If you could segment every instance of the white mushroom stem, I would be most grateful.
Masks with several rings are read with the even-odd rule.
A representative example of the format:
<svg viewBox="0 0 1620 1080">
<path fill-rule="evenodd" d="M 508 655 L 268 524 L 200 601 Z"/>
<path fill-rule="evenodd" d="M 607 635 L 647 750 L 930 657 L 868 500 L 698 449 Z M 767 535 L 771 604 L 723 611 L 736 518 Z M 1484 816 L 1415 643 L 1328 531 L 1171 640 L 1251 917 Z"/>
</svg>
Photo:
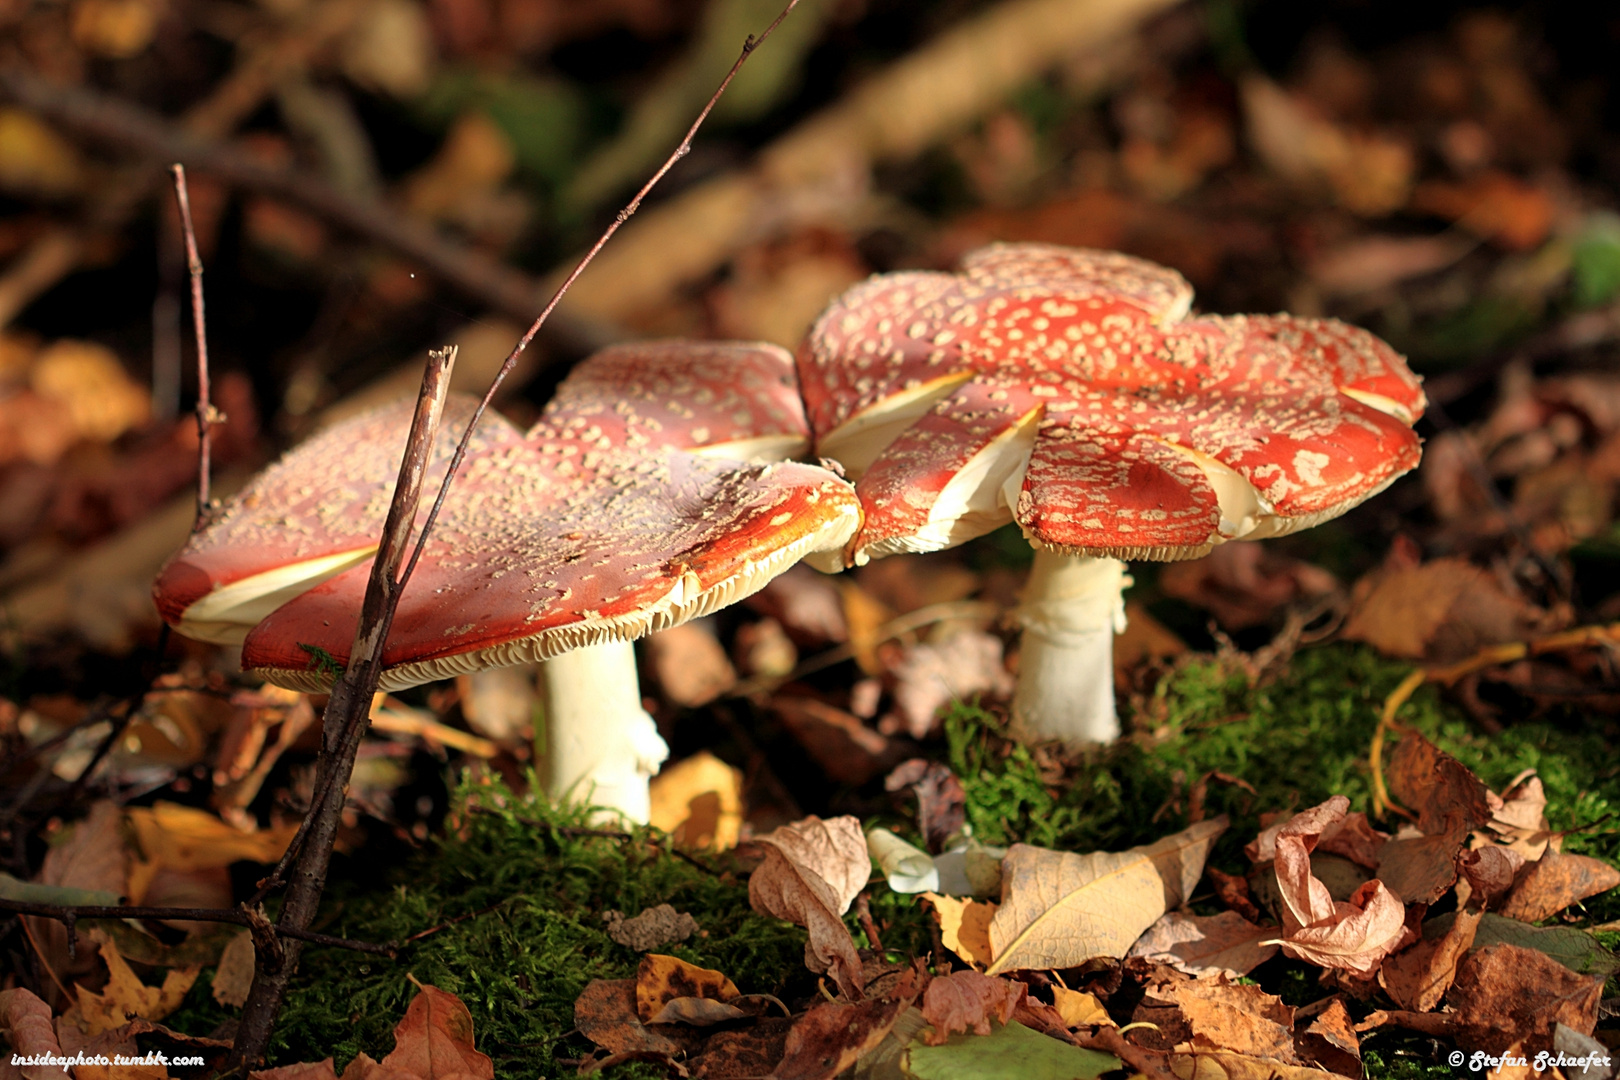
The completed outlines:
<svg viewBox="0 0 1620 1080">
<path fill-rule="evenodd" d="M 610 810 L 635 823 L 647 823 L 650 812 L 649 781 L 669 754 L 652 718 L 642 707 L 633 643 L 626 641 L 586 646 L 552 658 L 541 664 L 538 685 L 544 716 L 536 731 L 537 773 L 551 798 L 585 803 Z"/>
<path fill-rule="evenodd" d="M 1034 565 L 1016 614 L 1023 628 L 1017 685 L 1013 703 L 1013 728 L 1019 737 L 1030 741 L 1059 740 L 1072 744 L 1109 742 L 1121 732 L 1115 710 L 1112 660 L 1114 635 L 1125 627 L 1122 589 L 1127 582 L 1124 563 L 1114 559 L 1058 555 L 1037 547 Z"/>
</svg>

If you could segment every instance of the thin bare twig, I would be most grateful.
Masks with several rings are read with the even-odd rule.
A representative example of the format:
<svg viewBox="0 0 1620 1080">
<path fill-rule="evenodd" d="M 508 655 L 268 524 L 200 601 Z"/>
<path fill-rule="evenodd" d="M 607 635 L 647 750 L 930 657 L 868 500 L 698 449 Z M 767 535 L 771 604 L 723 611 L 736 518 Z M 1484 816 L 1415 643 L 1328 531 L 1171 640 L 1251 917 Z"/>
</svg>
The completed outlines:
<svg viewBox="0 0 1620 1080">
<path fill-rule="evenodd" d="M 239 909 L 124 906 L 120 905 L 59 905 L 0 899 L 0 911 L 53 919 L 63 924 L 69 935 L 70 946 L 76 935 L 76 923 L 81 920 L 135 919 L 200 921 L 252 926 L 252 916 Z M 372 943 L 322 934 L 306 930 L 282 927 L 276 931 L 283 936 L 310 943 L 393 957 L 399 947 L 391 943 Z"/>
<path fill-rule="evenodd" d="M 193 532 L 200 532 L 207 525 L 210 515 L 211 426 L 224 418 L 211 405 L 203 283 L 203 269 L 194 229 L 185 170 L 182 164 L 177 163 L 170 166 L 182 226 L 190 279 L 193 322 L 197 360 L 197 397 L 195 411 L 198 440 L 197 508 Z"/>
<path fill-rule="evenodd" d="M 459 466 L 463 460 L 475 430 L 504 380 L 512 371 L 521 355 L 574 283 L 623 224 L 635 214 L 648 194 L 678 162 L 690 152 L 692 140 L 752 52 L 772 34 L 798 4 L 799 0 L 788 0 L 783 9 L 762 33 L 746 40 L 736 60 L 675 149 L 609 225 L 561 284 L 504 361 L 469 421 L 446 471 L 446 475 L 424 525 L 401 582 L 401 588 L 408 582 L 422 554 Z"/>
</svg>

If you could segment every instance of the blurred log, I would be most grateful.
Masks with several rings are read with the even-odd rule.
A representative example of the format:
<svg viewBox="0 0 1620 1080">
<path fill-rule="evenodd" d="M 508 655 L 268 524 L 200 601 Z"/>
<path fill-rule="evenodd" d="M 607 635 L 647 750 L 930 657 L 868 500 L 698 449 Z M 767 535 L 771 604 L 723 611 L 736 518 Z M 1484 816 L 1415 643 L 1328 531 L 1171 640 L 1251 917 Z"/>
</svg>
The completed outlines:
<svg viewBox="0 0 1620 1080">
<path fill-rule="evenodd" d="M 636 216 L 567 296 L 560 310 L 591 321 L 618 325 L 664 301 L 679 286 L 705 278 L 753 239 L 795 223 L 848 223 L 864 211 L 874 164 L 913 156 L 1004 102 L 1015 89 L 1068 58 L 1109 45 L 1149 18 L 1174 6 L 1177 0 L 1008 0 L 944 33 L 870 79 L 766 148 L 752 170 L 722 174 Z"/>
</svg>

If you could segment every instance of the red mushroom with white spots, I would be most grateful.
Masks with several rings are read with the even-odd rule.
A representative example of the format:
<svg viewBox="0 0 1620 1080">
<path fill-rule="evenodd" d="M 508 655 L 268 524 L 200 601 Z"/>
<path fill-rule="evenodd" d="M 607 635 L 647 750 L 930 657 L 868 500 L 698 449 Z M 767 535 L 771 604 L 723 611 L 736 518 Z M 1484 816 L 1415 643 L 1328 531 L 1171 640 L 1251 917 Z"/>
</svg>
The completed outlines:
<svg viewBox="0 0 1620 1080">
<path fill-rule="evenodd" d="M 667 752 L 641 705 L 630 639 L 718 609 L 750 594 L 809 552 L 842 546 L 858 527 L 859 507 L 848 484 L 818 467 L 772 460 L 804 451 L 809 440 L 788 354 L 772 345 L 664 342 L 607 349 L 575 369 L 533 430 L 522 435 L 499 417 L 486 417 L 400 605 L 384 651 L 381 688 L 393 689 L 493 666 L 545 659 L 541 688 L 547 713 L 540 771 L 550 793 L 592 801 L 645 821 L 648 779 Z M 281 685 L 318 692 L 330 681 L 312 656 L 346 662 L 410 409 L 402 405 L 339 425 L 305 444 L 260 477 L 166 567 L 155 588 L 160 610 L 182 633 L 243 643 L 243 666 Z M 448 410 L 435 460 L 444 458 L 472 403 L 458 400 Z"/>
<path fill-rule="evenodd" d="M 1037 552 L 1019 615 L 1024 631 L 1013 724 L 1025 737 L 1102 742 L 1118 735 L 1111 675 L 1112 636 L 1123 624 L 1123 559 L 1170 560 L 1198 557 L 1220 542 L 1282 535 L 1326 521 L 1378 492 L 1419 462 L 1419 441 L 1411 427 L 1426 405 L 1419 381 L 1397 353 L 1371 334 L 1334 320 L 1271 316 L 1189 316 L 1192 288 L 1174 271 L 1118 253 L 1018 244 L 986 247 L 967 256 L 960 273 L 906 272 L 877 276 L 849 290 L 820 316 L 798 354 L 801 383 L 819 455 L 839 461 L 856 482 L 865 522 L 842 554 L 846 566 L 895 553 L 945 549 L 1015 520 Z"/>
</svg>

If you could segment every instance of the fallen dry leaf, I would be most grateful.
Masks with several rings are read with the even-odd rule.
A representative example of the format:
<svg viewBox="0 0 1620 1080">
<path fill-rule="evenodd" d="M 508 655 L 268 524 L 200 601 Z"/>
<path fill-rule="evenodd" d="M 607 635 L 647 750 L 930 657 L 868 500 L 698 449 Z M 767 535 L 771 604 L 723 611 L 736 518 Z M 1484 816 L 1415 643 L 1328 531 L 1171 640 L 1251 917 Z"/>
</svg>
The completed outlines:
<svg viewBox="0 0 1620 1080">
<path fill-rule="evenodd" d="M 380 1063 L 383 1070 L 398 1070 L 426 1080 L 449 1080 L 453 1077 L 475 1080 L 493 1080 L 494 1071 L 491 1059 L 475 1049 L 472 1015 L 460 999 L 431 985 L 419 984 L 419 991 L 411 1000 L 405 1016 L 395 1028 L 395 1048 Z"/>
<path fill-rule="evenodd" d="M 742 1077 L 757 1077 L 767 1075 L 783 1058 L 787 1036 L 794 1022 L 790 1017 L 773 1016 L 757 1020 L 744 1030 L 721 1030 L 711 1035 L 703 1042 L 701 1051 L 693 1054 L 687 1061 L 691 1076 L 698 1079 L 735 1080 Z"/>
<path fill-rule="evenodd" d="M 1008 1023 L 1028 991 L 1024 984 L 986 976 L 975 971 L 960 971 L 932 979 L 923 994 L 922 1013 L 933 1029 L 923 1034 L 924 1043 L 931 1046 L 943 1045 L 951 1034 L 970 1030 L 979 1035 L 990 1035 L 992 1019 L 1000 1024 Z"/>
<path fill-rule="evenodd" d="M 646 658 L 665 697 L 675 705 L 692 708 L 707 704 L 732 688 L 737 683 L 737 675 L 723 647 L 705 620 L 694 620 L 649 635 L 643 640 Z"/>
<path fill-rule="evenodd" d="M 77 1003 L 67 1014 L 91 1037 L 119 1028 L 135 1019 L 159 1020 L 177 1009 L 200 972 L 199 966 L 171 969 L 160 986 L 147 986 L 134 972 L 120 954 L 112 939 L 101 929 L 93 929 L 86 935 L 98 945 L 111 977 L 99 993 L 77 986 Z"/>
<path fill-rule="evenodd" d="M 1601 976 L 1579 976 L 1541 952 L 1508 944 L 1493 944 L 1475 951 L 1460 965 L 1455 983 L 1445 999 L 1456 1011 L 1461 1028 L 1458 1039 L 1468 1048 L 1498 1053 L 1519 1042 L 1530 1050 L 1549 1049 L 1555 1025 L 1562 1024 L 1582 1034 L 1591 1035 L 1596 1023 L 1596 1012 L 1604 981 Z"/>
<path fill-rule="evenodd" d="M 1096 852 L 1084 856 L 1019 844 L 1010 848 L 1003 864 L 1002 902 L 992 921 L 990 935 L 994 959 L 986 974 L 1023 969 L 1069 968 L 1097 956 L 1122 957 L 1140 935 L 1167 910 L 1183 903 L 1200 877 L 1211 843 L 1228 826 L 1226 817 L 1197 824 L 1153 844 L 1117 853 Z"/>
<path fill-rule="evenodd" d="M 1582 900 L 1620 885 L 1620 871 L 1600 860 L 1580 855 L 1566 855 L 1549 848 L 1538 860 L 1525 865 L 1499 911 L 1504 917 L 1530 923 L 1538 922 Z"/>
<path fill-rule="evenodd" d="M 794 640 L 803 646 L 845 642 L 850 637 L 838 585 L 833 578 L 802 565 L 796 565 L 777 577 L 744 602 L 750 608 L 776 619 Z"/>
<path fill-rule="evenodd" d="M 1472 946 L 1482 915 L 1481 911 L 1464 909 L 1459 911 L 1445 934 L 1433 939 L 1420 940 L 1412 946 L 1387 958 L 1378 972 L 1379 984 L 1402 1009 L 1425 1012 L 1436 1008 L 1454 981 L 1459 964 Z"/>
<path fill-rule="evenodd" d="M 157 872 L 164 869 L 184 872 L 225 869 L 237 861 L 276 862 L 298 829 L 296 824 L 250 832 L 240 831 L 205 811 L 161 801 L 148 808 L 130 808 L 125 814 L 140 850 L 140 856 L 129 869 L 128 894 L 132 902 L 140 903 Z"/>
<path fill-rule="evenodd" d="M 1233 1053 L 1209 1052 L 1207 1053 L 1173 1054 L 1166 1057 L 1165 1064 L 1179 1080 L 1324 1080 L 1325 1074 L 1314 1066 L 1288 1065 L 1265 1059 L 1255 1058 Z"/>
<path fill-rule="evenodd" d="M 471 731 L 497 742 L 517 742 L 531 740 L 536 711 L 541 706 L 535 678 L 536 665 L 532 663 L 486 669 L 456 676 L 456 686 L 463 717 Z"/>
<path fill-rule="evenodd" d="M 121 829 L 122 811 L 109 800 L 100 800 L 92 804 L 86 818 L 57 840 L 46 853 L 38 877 L 39 884 L 98 891 L 122 897 L 126 893 L 128 858 Z M 35 940 L 40 942 L 50 968 L 64 981 L 88 972 L 96 966 L 93 950 L 80 949 L 76 959 L 69 960 L 66 929 L 56 920 L 27 916 L 24 920 Z"/>
<path fill-rule="evenodd" d="M 1472 903 L 1481 908 L 1491 907 L 1495 901 L 1512 888 L 1517 874 L 1525 864 L 1525 858 L 1510 847 L 1489 844 L 1463 853 L 1458 858 L 1457 867 L 1464 880 L 1458 884 L 1458 904 Z"/>
<path fill-rule="evenodd" d="M 1286 954 L 1327 968 L 1342 969 L 1366 975 L 1376 970 L 1380 961 L 1399 946 L 1405 934 L 1404 905 L 1376 878 L 1363 885 L 1347 901 L 1335 902 L 1326 886 L 1311 873 L 1310 854 L 1321 831 L 1347 813 L 1349 800 L 1336 795 L 1327 802 L 1294 816 L 1277 835 L 1275 873 L 1284 909 L 1283 949 Z"/>
<path fill-rule="evenodd" d="M 1425 181 L 1413 191 L 1411 205 L 1413 210 L 1453 221 L 1476 236 L 1495 241 L 1510 250 L 1527 251 L 1540 245 L 1547 237 L 1554 223 L 1556 208 L 1548 192 L 1499 170 L 1488 170 L 1463 183 L 1434 180 Z"/>
<path fill-rule="evenodd" d="M 1277 953 L 1277 944 L 1260 944 L 1276 937 L 1277 929 L 1257 926 L 1234 911 L 1223 912 L 1213 916 L 1199 916 L 1171 910 L 1150 926 L 1131 948 L 1127 956 L 1144 958 L 1167 964 L 1193 976 L 1224 974 L 1234 978 L 1244 976 Z"/>
<path fill-rule="evenodd" d="M 922 642 L 906 647 L 890 669 L 896 683 L 893 693 L 894 702 L 907 734 L 916 739 L 926 738 L 939 728 L 938 712 L 944 707 L 980 694 L 1003 699 L 1012 693 L 1013 681 L 1003 662 L 1003 644 L 1000 638 L 980 630 L 963 629 L 939 642 Z"/>
<path fill-rule="evenodd" d="M 928 901 L 941 928 L 941 938 L 945 947 L 972 966 L 980 969 L 990 966 L 992 954 L 990 928 L 998 909 L 996 903 L 962 899 L 928 892 L 921 895 Z"/>
<path fill-rule="evenodd" d="M 860 961 L 847 927 L 840 919 L 870 877 L 871 865 L 865 838 L 857 818 L 846 816 L 825 820 L 812 816 L 757 839 L 766 850 L 766 860 L 749 876 L 749 901 L 755 909 L 796 923 L 810 931 L 806 947 L 806 964 L 811 970 L 831 974 L 846 997 L 860 997 Z"/>
<path fill-rule="evenodd" d="M 917 816 L 918 826 L 929 851 L 937 854 L 951 837 L 961 831 L 965 818 L 965 792 L 959 780 L 944 763 L 914 757 L 895 767 L 885 779 L 885 791 L 894 792 L 909 788 L 917 799 Z"/>
<path fill-rule="evenodd" d="M 31 1055 L 61 1054 L 61 1048 L 54 1029 L 51 1010 L 43 1001 L 26 989 L 16 988 L 0 991 L 0 1034 L 16 1054 Z M 18 1074 L 26 1080 L 64 1080 L 68 1075 L 66 1068 L 35 1065 L 20 1066 Z"/>
<path fill-rule="evenodd" d="M 1054 1008 L 1059 1014 L 1064 1025 L 1069 1028 L 1104 1025 L 1116 1026 L 1113 1020 L 1096 996 L 1092 993 L 1072 990 L 1058 983 L 1051 988 L 1054 998 Z"/>
<path fill-rule="evenodd" d="M 704 750 L 662 769 L 650 782 L 650 824 L 672 835 L 677 846 L 689 850 L 728 850 L 736 845 L 742 828 L 742 772 Z"/>
<path fill-rule="evenodd" d="M 825 1003 L 815 1006 L 796 1021 L 788 1034 L 782 1059 L 770 1075 L 773 1080 L 831 1080 L 876 1048 L 916 998 L 914 994 L 895 1000 L 869 1000 L 855 1004 Z"/>
<path fill-rule="evenodd" d="M 590 981 L 575 1003 L 574 1016 L 576 1026 L 582 1035 L 611 1054 L 642 1053 L 673 1055 L 682 1049 L 666 1036 L 645 1027 L 638 1016 L 635 979 Z"/>
<path fill-rule="evenodd" d="M 741 995 L 733 982 L 722 972 L 697 966 L 668 955 L 650 954 L 642 957 L 635 983 L 636 1014 L 644 1023 L 661 1022 L 653 1020 L 669 1002 L 682 998 L 700 998 L 727 1003 Z"/>
<path fill-rule="evenodd" d="M 1397 543 L 1383 565 L 1358 582 L 1352 592 L 1352 610 L 1340 635 L 1345 640 L 1362 641 L 1389 655 L 1444 663 L 1465 658 L 1484 646 L 1522 639 L 1555 628 L 1550 616 L 1515 593 L 1510 593 L 1495 575 L 1460 558 L 1448 557 L 1422 563 L 1417 552 Z"/>
<path fill-rule="evenodd" d="M 1370 870 L 1378 868 L 1381 849 L 1390 839 L 1389 834 L 1372 828 L 1364 812 L 1357 811 L 1345 815 L 1342 819 L 1329 824 L 1319 838 L 1313 852 L 1320 854 L 1338 854 Z M 1281 818 L 1264 829 L 1254 841 L 1245 846 L 1245 855 L 1256 864 L 1275 860 L 1275 837 L 1288 822 L 1288 818 Z"/>
<path fill-rule="evenodd" d="M 1493 817 L 1486 827 L 1490 835 L 1481 839 L 1491 839 L 1508 847 L 1527 860 L 1539 859 L 1548 846 L 1560 847 L 1560 838 L 1553 833 L 1545 816 L 1546 798 L 1540 778 L 1528 772 L 1516 778 L 1501 797 L 1487 793 Z"/>
<path fill-rule="evenodd" d="M 1407 731 L 1395 747 L 1385 770 L 1386 781 L 1393 796 L 1418 813 L 1418 827 L 1425 835 L 1440 835 L 1462 828 L 1470 830 L 1487 823 L 1492 817 L 1488 790 L 1480 779 L 1454 758 L 1440 750 L 1419 733 Z"/>
<path fill-rule="evenodd" d="M 1304 1030 L 1295 1032 L 1296 1052 L 1304 1062 L 1317 1065 L 1336 1075 L 1359 1079 L 1363 1074 L 1360 1042 L 1348 1010 L 1339 996 L 1329 999 Z M 1296 1016 L 1296 1025 L 1306 1017 Z"/>
<path fill-rule="evenodd" d="M 211 988 L 211 995 L 217 1003 L 238 1009 L 245 1003 L 254 977 L 256 960 L 251 934 L 244 930 L 232 938 L 221 954 Z"/>
<path fill-rule="evenodd" d="M 1231 984 L 1224 975 L 1211 978 L 1189 979 L 1178 976 L 1151 981 L 1146 988 L 1144 1001 L 1154 999 L 1176 1006 L 1191 1035 L 1191 1046 L 1194 1051 L 1225 1051 L 1287 1064 L 1297 1064 L 1293 1038 L 1294 1010 L 1257 986 Z"/>
<path fill-rule="evenodd" d="M 798 742 L 829 778 L 838 783 L 858 786 L 885 772 L 916 749 L 914 744 L 893 739 L 868 726 L 858 717 L 829 703 L 808 696 L 780 694 L 772 698 L 772 708 Z"/>
</svg>

